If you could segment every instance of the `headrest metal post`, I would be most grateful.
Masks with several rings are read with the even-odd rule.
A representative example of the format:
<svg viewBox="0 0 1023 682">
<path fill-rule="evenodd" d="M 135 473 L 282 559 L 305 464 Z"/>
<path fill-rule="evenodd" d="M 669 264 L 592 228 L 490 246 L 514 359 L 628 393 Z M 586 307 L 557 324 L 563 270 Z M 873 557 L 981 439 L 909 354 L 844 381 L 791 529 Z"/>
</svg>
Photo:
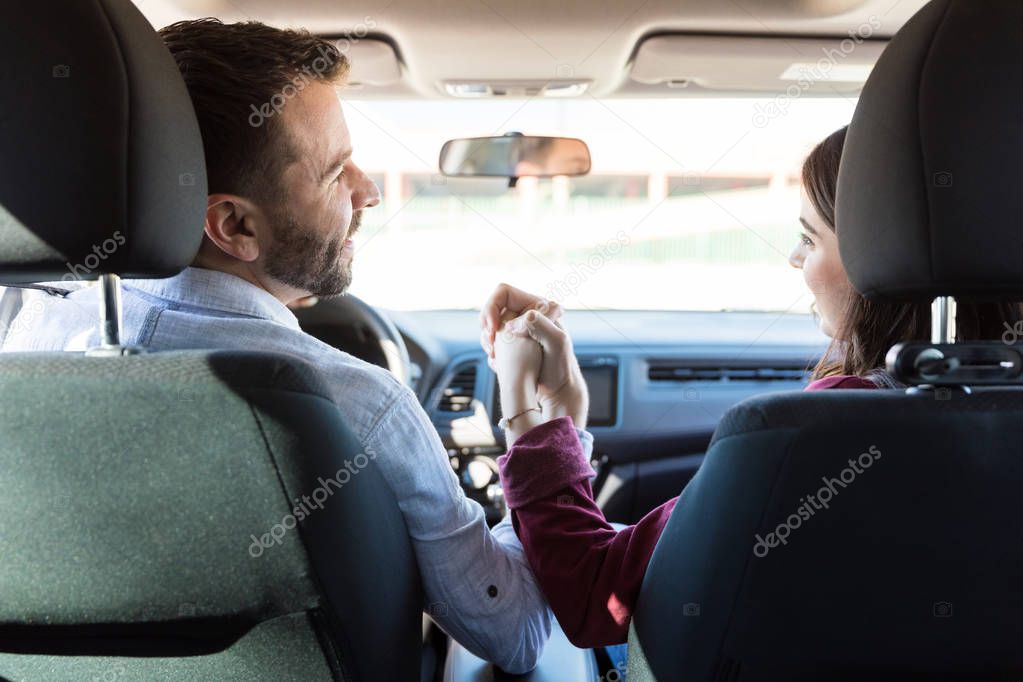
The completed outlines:
<svg viewBox="0 0 1023 682">
<path fill-rule="evenodd" d="M 121 346 L 122 316 L 121 289 L 121 281 L 119 276 L 115 274 L 103 274 L 99 276 L 98 284 L 100 300 L 99 305 L 100 328 L 99 333 L 101 342 L 99 346 L 87 350 L 85 355 L 94 356 L 111 356 L 134 355 L 144 351 L 141 347 Z"/>
<path fill-rule="evenodd" d="M 100 299 L 99 313 L 100 317 L 100 335 L 101 345 L 105 347 L 116 347 L 120 345 L 120 339 L 122 323 L 121 284 L 119 276 L 115 274 L 103 274 L 99 277 Z"/>
<path fill-rule="evenodd" d="M 931 342 L 937 344 L 949 344 L 955 342 L 956 334 L 956 301 L 954 297 L 948 296 L 942 296 L 934 299 L 932 303 L 931 316 L 932 325 Z"/>
</svg>

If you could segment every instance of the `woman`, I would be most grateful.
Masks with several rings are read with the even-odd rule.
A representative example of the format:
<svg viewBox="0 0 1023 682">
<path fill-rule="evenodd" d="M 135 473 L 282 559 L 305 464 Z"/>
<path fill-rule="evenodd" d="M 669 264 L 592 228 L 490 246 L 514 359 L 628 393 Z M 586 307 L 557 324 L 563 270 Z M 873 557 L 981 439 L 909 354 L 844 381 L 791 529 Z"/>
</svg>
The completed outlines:
<svg viewBox="0 0 1023 682">
<path fill-rule="evenodd" d="M 617 531 L 605 519 L 593 499 L 589 482 L 592 472 L 574 427 L 585 428 L 587 393 L 567 336 L 557 322 L 561 310 L 556 307 L 539 308 L 540 300 L 504 286 L 482 311 L 483 341 L 500 380 L 502 406 L 510 449 L 499 461 L 504 491 L 515 527 L 539 583 L 569 639 L 580 648 L 623 643 L 649 558 L 678 498 L 654 510 L 633 526 Z M 846 132 L 844 127 L 820 143 L 804 162 L 801 222 L 804 230 L 788 261 L 801 270 L 814 297 L 821 328 L 833 341 L 815 368 L 807 391 L 834 388 L 877 389 L 898 385 L 883 369 L 887 349 L 902 341 L 930 338 L 930 303 L 868 302 L 851 287 L 840 258 L 835 227 L 835 198 L 839 162 Z M 1018 305 L 959 303 L 957 317 L 959 339 L 995 339 L 1020 317 Z M 508 333 L 496 334 L 504 320 L 535 304 L 537 308 L 502 325 Z"/>
</svg>

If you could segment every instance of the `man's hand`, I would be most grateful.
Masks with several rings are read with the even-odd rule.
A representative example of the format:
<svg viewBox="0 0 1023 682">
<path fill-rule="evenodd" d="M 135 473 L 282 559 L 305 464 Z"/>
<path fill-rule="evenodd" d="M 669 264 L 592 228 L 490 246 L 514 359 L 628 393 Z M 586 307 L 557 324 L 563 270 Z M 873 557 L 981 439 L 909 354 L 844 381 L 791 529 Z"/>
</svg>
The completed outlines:
<svg viewBox="0 0 1023 682">
<path fill-rule="evenodd" d="M 588 390 L 575 356 L 571 338 L 561 326 L 539 312 L 533 310 L 507 324 L 498 338 L 513 337 L 528 337 L 535 340 L 544 350 L 538 381 L 537 393 L 543 412 L 544 421 L 569 415 L 577 428 L 584 429 L 587 421 L 588 407 Z"/>
<path fill-rule="evenodd" d="M 530 310 L 536 310 L 542 313 L 555 323 L 562 317 L 563 311 L 559 304 L 528 293 L 506 284 L 501 283 L 483 306 L 480 313 L 481 330 L 481 344 L 490 358 L 494 358 L 494 345 L 496 336 L 505 322 L 519 317 Z"/>
</svg>

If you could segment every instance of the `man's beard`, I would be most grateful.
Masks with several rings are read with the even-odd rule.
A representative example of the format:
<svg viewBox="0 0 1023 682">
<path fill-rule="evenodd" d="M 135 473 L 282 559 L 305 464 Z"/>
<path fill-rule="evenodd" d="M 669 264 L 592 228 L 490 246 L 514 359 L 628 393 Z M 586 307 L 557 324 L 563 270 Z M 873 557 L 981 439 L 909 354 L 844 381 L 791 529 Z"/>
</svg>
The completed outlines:
<svg viewBox="0 0 1023 682">
<path fill-rule="evenodd" d="M 281 283 L 322 298 L 329 298 L 343 294 L 352 282 L 352 263 L 342 259 L 345 240 L 353 236 L 359 228 L 361 221 L 361 211 L 355 211 L 348 232 L 320 239 L 312 228 L 301 225 L 291 214 L 277 220 L 272 245 L 266 256 L 265 269 L 267 275 Z"/>
</svg>

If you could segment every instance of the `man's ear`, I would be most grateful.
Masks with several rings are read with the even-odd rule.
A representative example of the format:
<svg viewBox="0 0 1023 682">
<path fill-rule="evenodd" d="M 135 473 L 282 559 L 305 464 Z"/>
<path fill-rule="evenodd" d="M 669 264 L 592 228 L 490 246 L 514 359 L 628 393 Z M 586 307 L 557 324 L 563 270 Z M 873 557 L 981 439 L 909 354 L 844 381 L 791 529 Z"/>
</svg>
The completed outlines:
<svg viewBox="0 0 1023 682">
<path fill-rule="evenodd" d="M 260 254 L 260 239 L 267 235 L 260 234 L 269 228 L 263 211 L 250 200 L 232 194 L 210 194 L 208 198 L 205 226 L 205 234 L 221 251 L 241 261 L 250 262 L 257 260 Z"/>
</svg>

